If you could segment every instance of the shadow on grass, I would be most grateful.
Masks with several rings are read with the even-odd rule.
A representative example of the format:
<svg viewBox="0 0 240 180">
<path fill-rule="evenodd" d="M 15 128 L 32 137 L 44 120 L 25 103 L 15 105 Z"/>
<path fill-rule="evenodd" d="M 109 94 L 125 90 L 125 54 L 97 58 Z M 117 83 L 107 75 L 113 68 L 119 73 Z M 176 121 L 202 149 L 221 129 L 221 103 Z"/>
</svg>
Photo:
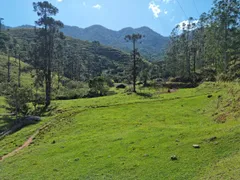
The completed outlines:
<svg viewBox="0 0 240 180">
<path fill-rule="evenodd" d="M 56 105 L 52 105 L 47 107 L 43 105 L 39 106 L 35 107 L 35 109 L 29 113 L 36 116 L 50 116 L 54 113 L 57 108 L 57 107 Z"/>
<path fill-rule="evenodd" d="M 117 92 L 113 91 L 108 91 L 107 96 L 111 96 L 117 94 Z"/>
<path fill-rule="evenodd" d="M 151 98 L 153 95 L 150 93 L 137 92 L 136 94 L 139 96 L 146 98 Z"/>
<path fill-rule="evenodd" d="M 43 106 L 39 106 L 34 110 L 28 114 L 28 115 L 16 118 L 16 116 L 9 114 L 10 115 L 6 115 L 8 114 L 0 116 L 0 139 L 4 138 L 6 136 L 14 133 L 20 130 L 25 127 L 39 123 L 41 120 L 40 116 L 51 116 L 55 111 L 57 107 L 56 105 L 52 105 L 48 107 Z"/>
<path fill-rule="evenodd" d="M 16 120 L 15 116 L 9 115 L 1 115 L 0 118 L 0 133 L 10 128 L 15 124 Z"/>
</svg>

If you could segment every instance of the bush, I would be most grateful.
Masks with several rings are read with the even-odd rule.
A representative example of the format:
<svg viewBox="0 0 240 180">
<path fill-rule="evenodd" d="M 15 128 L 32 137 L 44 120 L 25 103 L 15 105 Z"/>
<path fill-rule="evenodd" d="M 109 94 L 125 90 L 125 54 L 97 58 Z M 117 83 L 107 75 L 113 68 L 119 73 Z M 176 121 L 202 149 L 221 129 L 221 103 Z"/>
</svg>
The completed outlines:
<svg viewBox="0 0 240 180">
<path fill-rule="evenodd" d="M 42 93 L 34 93 L 33 98 L 34 96 L 33 102 L 32 100 L 33 103 L 33 105 L 36 111 L 37 107 L 37 106 L 41 105 L 45 105 L 45 95 Z"/>
<path fill-rule="evenodd" d="M 8 107 L 7 109 L 11 112 L 15 113 L 17 115 L 15 116 L 22 115 L 26 116 L 29 110 L 28 104 L 31 100 L 32 94 L 32 89 L 27 87 L 19 87 L 15 84 L 11 85 L 9 85 L 6 97 L 6 101 L 8 105 Z"/>
<path fill-rule="evenodd" d="M 187 83 L 192 82 L 192 79 L 191 78 L 180 76 L 176 76 L 178 77 L 171 77 L 167 80 L 170 82 L 180 82 Z"/>
<path fill-rule="evenodd" d="M 6 88 L 7 84 L 5 83 L 3 83 L 3 80 L 0 84 L 0 96 L 4 95 L 5 94 L 6 94 L 7 89 Z"/>
<path fill-rule="evenodd" d="M 95 78 L 89 81 L 89 89 L 90 87 L 89 96 L 92 97 L 103 96 L 107 95 L 108 89 L 109 91 L 109 86 L 107 84 L 106 80 L 102 77 L 95 77 Z"/>
<path fill-rule="evenodd" d="M 65 87 L 69 88 L 67 89 L 72 89 L 83 88 L 83 84 L 79 82 L 73 81 L 67 81 L 69 82 L 65 82 Z"/>
<path fill-rule="evenodd" d="M 215 69 L 211 68 L 205 68 L 201 71 L 200 76 L 203 76 L 201 78 L 205 81 L 215 82 L 216 80 L 216 75 L 217 73 Z"/>
<path fill-rule="evenodd" d="M 55 99 L 60 100 L 64 100 L 75 99 L 82 98 L 87 96 L 89 90 L 88 88 L 74 89 L 67 89 L 62 88 L 60 92 L 56 95 Z"/>
<path fill-rule="evenodd" d="M 231 62 L 227 73 L 223 73 L 218 76 L 218 80 L 223 81 L 233 81 L 235 80 L 236 82 L 239 81 L 240 75 L 240 60 L 239 62 L 237 61 L 235 62 Z"/>
<path fill-rule="evenodd" d="M 108 86 L 110 87 L 114 87 L 114 80 L 113 80 L 110 78 L 103 78 L 105 79 Z"/>
</svg>

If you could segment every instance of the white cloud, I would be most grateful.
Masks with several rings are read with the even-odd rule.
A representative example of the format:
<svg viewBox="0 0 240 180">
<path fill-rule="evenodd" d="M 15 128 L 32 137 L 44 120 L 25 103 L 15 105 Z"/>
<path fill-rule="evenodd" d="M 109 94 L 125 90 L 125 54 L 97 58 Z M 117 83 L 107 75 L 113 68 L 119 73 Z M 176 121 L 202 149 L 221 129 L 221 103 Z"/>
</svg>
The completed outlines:
<svg viewBox="0 0 240 180">
<path fill-rule="evenodd" d="M 62 2 L 64 0 L 57 0 L 58 2 Z"/>
<path fill-rule="evenodd" d="M 97 4 L 92 7 L 99 10 L 103 7 L 101 5 Z"/>
<path fill-rule="evenodd" d="M 189 21 L 187 20 L 185 20 L 181 22 L 176 25 L 179 25 L 179 29 L 181 30 L 185 30 L 183 29 L 187 30 L 187 25 L 188 27 Z M 195 27 L 197 23 L 198 23 L 198 20 L 192 20 L 190 24 L 190 28 L 189 26 L 190 30 L 193 30 L 197 28 Z M 195 25 L 195 26 L 193 25 L 194 23 Z"/>
<path fill-rule="evenodd" d="M 149 9 L 151 9 L 153 13 L 155 18 L 158 18 L 160 13 L 162 12 L 159 5 L 155 4 L 155 2 L 153 1 L 149 3 Z"/>
<path fill-rule="evenodd" d="M 173 22 L 175 20 L 175 16 L 173 16 L 170 20 L 170 22 Z"/>
<path fill-rule="evenodd" d="M 162 0 L 160 1 L 166 4 L 173 2 L 175 5 L 176 1 L 177 0 Z"/>
<path fill-rule="evenodd" d="M 169 13 L 168 12 L 167 10 L 164 10 L 164 13 L 165 15 Z"/>
<path fill-rule="evenodd" d="M 167 4 L 172 0 L 162 0 L 162 2 Z"/>
</svg>

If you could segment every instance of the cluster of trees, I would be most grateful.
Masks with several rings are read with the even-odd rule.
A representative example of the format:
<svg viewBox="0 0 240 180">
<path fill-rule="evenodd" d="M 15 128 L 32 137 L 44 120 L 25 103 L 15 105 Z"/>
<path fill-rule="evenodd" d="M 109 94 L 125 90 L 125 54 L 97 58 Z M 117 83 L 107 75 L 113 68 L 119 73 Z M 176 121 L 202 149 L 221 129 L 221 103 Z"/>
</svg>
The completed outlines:
<svg viewBox="0 0 240 180">
<path fill-rule="evenodd" d="M 7 101 L 11 108 L 16 114 L 20 113 L 25 114 L 26 112 L 27 103 L 31 101 L 35 107 L 39 104 L 44 104 L 46 108 L 50 105 L 51 99 L 53 79 L 54 75 L 57 75 L 58 88 L 64 83 L 63 79 L 66 77 L 74 81 L 83 81 L 88 82 L 90 90 L 89 92 L 90 96 L 106 95 L 109 86 L 112 86 L 112 77 L 108 78 L 104 78 L 109 74 L 118 72 L 125 73 L 124 77 L 129 72 L 125 67 L 129 65 L 130 56 L 117 50 L 104 48 L 96 41 L 91 43 L 85 42 L 79 43 L 79 40 L 75 40 L 70 38 L 67 38 L 58 30 L 63 27 L 63 23 L 52 18 L 58 13 L 58 9 L 45 0 L 44 2 L 33 3 L 33 7 L 39 18 L 35 23 L 37 27 L 33 30 L 9 30 L 0 33 L 0 52 L 8 56 L 7 70 L 8 68 L 7 79 L 8 88 L 7 97 Z M 34 88 L 29 88 L 21 86 L 21 60 L 22 60 L 32 65 L 33 75 L 35 80 L 33 84 Z M 18 58 L 18 83 L 14 82 L 11 78 L 11 64 L 10 57 Z M 134 65 L 130 70 L 134 73 L 129 73 L 133 76 L 134 88 L 134 93 L 136 84 L 137 72 L 136 61 L 137 53 L 137 49 L 134 48 L 133 53 Z M 141 35 L 128 36 L 128 39 L 134 42 L 134 46 L 135 48 L 135 41 L 141 38 Z M 43 99 L 41 95 L 44 88 L 45 98 Z M 118 65 L 117 60 L 122 60 Z M 115 76 L 115 80 L 118 81 L 118 80 Z M 34 94 L 32 89 L 35 89 Z"/>
<path fill-rule="evenodd" d="M 56 21 L 51 17 L 59 12 L 57 8 L 56 8 L 46 1 L 43 2 L 33 3 L 34 10 L 40 18 L 36 22 L 36 24 L 39 27 L 34 30 L 36 35 L 30 45 L 29 42 L 20 42 L 15 38 L 8 33 L 0 32 L 0 49 L 2 53 L 7 54 L 8 59 L 7 68 L 7 97 L 7 101 L 11 109 L 18 115 L 18 113 L 26 114 L 26 108 L 32 94 L 32 90 L 25 87 L 21 87 L 21 58 L 24 57 L 24 58 L 29 57 L 33 62 L 33 67 L 36 71 L 35 76 L 36 76 L 34 85 L 37 90 L 40 85 L 45 87 L 45 104 L 46 107 L 50 105 L 51 98 L 52 80 L 53 63 L 54 59 L 58 56 L 60 51 L 54 51 L 57 50 L 56 42 L 59 39 L 63 39 L 64 36 L 60 33 L 58 31 L 60 27 L 63 27 L 63 25 L 60 21 Z M 11 64 L 10 57 L 18 58 L 18 80 L 17 84 L 12 80 L 11 75 Z M 45 81 L 45 86 L 43 84 Z"/>
<path fill-rule="evenodd" d="M 198 20 L 191 18 L 181 25 L 177 25 L 173 30 L 170 37 L 171 39 L 170 45 L 166 52 L 165 61 L 165 76 L 170 76 L 174 77 L 178 76 L 187 80 L 196 81 L 198 73 L 208 75 L 212 73 L 212 78 L 217 75 L 224 74 L 223 77 L 233 79 L 240 75 L 239 72 L 233 78 L 231 69 L 237 69 L 236 66 L 239 67 L 240 55 L 240 0 L 214 0 L 213 5 L 209 13 L 203 13 Z M 232 74 L 227 76 L 228 73 Z"/>
</svg>

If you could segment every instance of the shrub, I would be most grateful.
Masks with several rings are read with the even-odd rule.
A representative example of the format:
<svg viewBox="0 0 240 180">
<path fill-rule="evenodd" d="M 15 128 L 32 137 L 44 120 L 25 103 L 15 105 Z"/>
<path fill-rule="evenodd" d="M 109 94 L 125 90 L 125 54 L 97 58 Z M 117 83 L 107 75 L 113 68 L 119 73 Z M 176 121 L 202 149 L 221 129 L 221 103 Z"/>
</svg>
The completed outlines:
<svg viewBox="0 0 240 180">
<path fill-rule="evenodd" d="M 231 62 L 229 67 L 228 72 L 223 74 L 223 73 L 218 76 L 218 80 L 223 81 L 234 81 L 234 79 L 237 83 L 239 81 L 240 75 L 240 61 L 238 62 L 239 61 L 233 62 L 235 61 Z"/>
<path fill-rule="evenodd" d="M 34 93 L 33 98 L 34 96 L 33 102 L 32 100 L 33 103 L 33 105 L 36 111 L 37 107 L 37 106 L 41 105 L 45 105 L 45 95 L 42 93 Z"/>
<path fill-rule="evenodd" d="M 200 74 L 201 74 L 203 80 L 206 81 L 210 81 L 215 82 L 216 80 L 216 75 L 217 73 L 215 69 L 211 68 L 204 68 Z"/>
<path fill-rule="evenodd" d="M 6 97 L 6 101 L 8 105 L 7 109 L 12 112 L 16 114 L 16 116 L 21 115 L 27 115 L 27 114 L 29 110 L 28 104 L 31 100 L 32 94 L 32 89 L 27 87 L 19 87 L 15 84 L 11 85 L 9 85 Z"/>
<path fill-rule="evenodd" d="M 110 79 L 112 78 L 105 78 L 107 77 L 104 78 L 106 82 L 109 87 L 114 87 L 114 80 Z"/>
<path fill-rule="evenodd" d="M 76 99 L 86 97 L 88 93 L 88 88 L 74 89 L 70 89 L 62 88 L 60 92 L 56 95 L 55 99 L 59 100 L 63 100 Z"/>
<path fill-rule="evenodd" d="M 89 81 L 89 89 L 90 87 L 89 95 L 90 97 L 94 97 L 107 95 L 108 89 L 109 91 L 109 86 L 107 84 L 106 80 L 102 77 L 95 77 L 95 78 Z"/>
<path fill-rule="evenodd" d="M 180 76 L 176 76 L 178 77 L 171 77 L 167 80 L 170 82 L 180 82 L 187 83 L 192 82 L 192 79 L 188 77 Z"/>
<path fill-rule="evenodd" d="M 79 82 L 73 81 L 69 81 L 65 83 L 65 85 L 68 89 L 72 89 L 83 88 L 83 84 Z"/>
</svg>

